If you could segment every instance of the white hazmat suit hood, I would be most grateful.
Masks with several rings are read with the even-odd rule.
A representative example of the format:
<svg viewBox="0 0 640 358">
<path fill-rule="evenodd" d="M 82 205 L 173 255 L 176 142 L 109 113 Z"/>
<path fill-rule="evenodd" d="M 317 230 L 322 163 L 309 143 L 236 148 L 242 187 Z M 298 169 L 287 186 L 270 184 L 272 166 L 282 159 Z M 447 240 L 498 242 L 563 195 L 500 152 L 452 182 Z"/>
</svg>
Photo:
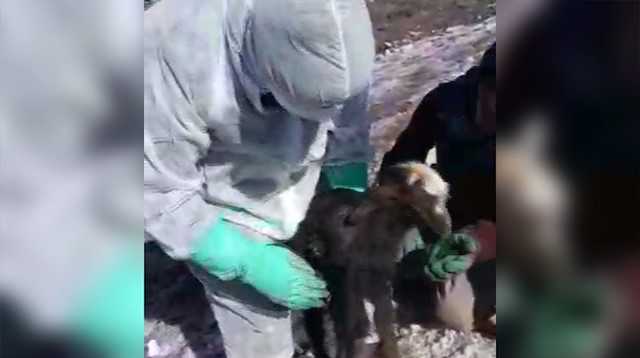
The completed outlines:
<svg viewBox="0 0 640 358">
<path fill-rule="evenodd" d="M 365 4 L 361 1 L 299 1 L 291 0 L 257 1 L 228 1 L 225 34 L 231 61 L 251 101 L 259 112 L 268 110 L 259 99 L 270 93 L 284 109 L 307 120 L 326 120 L 337 112 L 341 104 L 351 97 L 363 91 L 368 84 L 373 65 L 374 51 L 371 25 Z"/>
</svg>

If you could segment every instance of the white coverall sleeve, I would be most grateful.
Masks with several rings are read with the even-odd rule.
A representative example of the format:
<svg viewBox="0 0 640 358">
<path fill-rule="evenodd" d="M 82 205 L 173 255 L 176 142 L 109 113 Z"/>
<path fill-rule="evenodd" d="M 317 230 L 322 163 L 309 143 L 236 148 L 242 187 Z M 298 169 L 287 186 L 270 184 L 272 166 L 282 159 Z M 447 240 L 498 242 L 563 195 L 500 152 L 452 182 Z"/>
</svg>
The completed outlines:
<svg viewBox="0 0 640 358">
<path fill-rule="evenodd" d="M 210 138 L 207 132 L 207 126 L 194 109 L 188 92 L 181 87 L 180 75 L 164 57 L 161 50 L 153 48 L 153 44 L 145 44 L 145 90 L 144 157 L 144 182 L 145 234 L 156 240 L 171 257 L 178 259 L 188 259 L 192 241 L 212 224 L 217 216 L 215 207 L 205 202 L 202 195 L 204 179 L 198 161 L 205 156 L 210 144 Z"/>
</svg>

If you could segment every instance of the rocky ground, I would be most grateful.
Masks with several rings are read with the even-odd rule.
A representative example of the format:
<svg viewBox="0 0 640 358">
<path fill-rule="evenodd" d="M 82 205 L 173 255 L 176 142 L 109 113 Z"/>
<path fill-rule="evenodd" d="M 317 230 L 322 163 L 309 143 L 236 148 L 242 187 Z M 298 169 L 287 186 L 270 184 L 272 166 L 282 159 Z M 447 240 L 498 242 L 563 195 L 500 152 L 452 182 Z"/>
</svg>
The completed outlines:
<svg viewBox="0 0 640 358">
<path fill-rule="evenodd" d="M 376 154 L 372 170 L 376 169 L 383 154 L 391 148 L 397 136 L 406 126 L 412 112 L 424 95 L 441 83 L 449 81 L 463 74 L 469 67 L 478 62 L 483 52 L 495 39 L 496 21 L 495 16 L 471 25 L 457 25 L 446 29 L 435 35 L 408 42 L 377 55 L 370 101 L 370 111 L 374 118 L 371 134 L 371 138 Z"/>
<path fill-rule="evenodd" d="M 449 27 L 476 23 L 495 15 L 495 0 L 366 0 L 371 17 L 377 46 L 377 52 L 382 53 L 400 42 L 413 40 L 434 35 Z"/>
<path fill-rule="evenodd" d="M 423 95 L 439 84 L 459 76 L 478 60 L 482 53 L 496 38 L 495 0 L 368 0 L 378 47 L 371 98 L 371 113 L 375 116 L 370 137 L 377 153 L 370 172 L 375 171 L 384 152 L 391 148 L 396 137 L 406 125 L 413 110 Z M 146 357 L 173 357 L 224 358 L 222 343 L 213 315 L 208 308 L 201 286 L 183 264 L 173 262 L 152 244 L 147 244 L 145 255 L 145 333 Z M 402 358 L 496 357 L 495 340 L 483 337 L 476 333 L 466 334 L 449 330 L 427 329 L 415 326 L 399 329 Z M 146 7 L 156 0 L 145 0 Z"/>
</svg>

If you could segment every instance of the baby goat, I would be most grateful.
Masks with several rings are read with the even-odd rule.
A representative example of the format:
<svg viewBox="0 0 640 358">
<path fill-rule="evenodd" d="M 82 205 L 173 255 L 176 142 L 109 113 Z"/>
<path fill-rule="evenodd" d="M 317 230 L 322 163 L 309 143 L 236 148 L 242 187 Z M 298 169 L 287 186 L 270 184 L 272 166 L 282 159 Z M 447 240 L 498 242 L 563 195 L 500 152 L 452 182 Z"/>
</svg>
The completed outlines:
<svg viewBox="0 0 640 358">
<path fill-rule="evenodd" d="M 360 358 L 378 356 L 389 358 L 399 357 L 393 326 L 392 292 L 391 287 L 401 242 L 409 229 L 416 227 L 422 232 L 434 232 L 440 236 L 449 234 L 451 230 L 451 221 L 446 205 L 448 194 L 448 185 L 435 170 L 426 165 L 418 163 L 406 163 L 385 169 L 380 175 L 377 184 L 363 193 L 342 189 L 332 190 L 317 194 L 311 203 L 306 216 L 290 243 L 292 249 L 306 259 L 325 279 L 332 296 L 328 306 L 337 341 L 337 358 Z M 317 358 L 329 357 L 325 346 L 324 315 L 323 309 L 305 311 L 306 329 Z"/>
</svg>

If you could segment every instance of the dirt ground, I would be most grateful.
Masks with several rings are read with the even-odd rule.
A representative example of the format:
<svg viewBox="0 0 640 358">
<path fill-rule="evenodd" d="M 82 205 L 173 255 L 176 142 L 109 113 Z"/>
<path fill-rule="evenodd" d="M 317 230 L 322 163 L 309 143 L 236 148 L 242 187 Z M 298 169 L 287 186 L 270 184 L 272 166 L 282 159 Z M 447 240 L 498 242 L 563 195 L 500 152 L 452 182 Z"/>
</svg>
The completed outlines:
<svg viewBox="0 0 640 358">
<path fill-rule="evenodd" d="M 485 19 L 496 14 L 496 0 L 367 0 L 373 26 L 377 50 L 380 54 L 395 41 L 400 41 L 404 39 L 415 39 L 436 34 L 449 27 L 480 22 Z"/>
<path fill-rule="evenodd" d="M 432 35 L 452 26 L 476 23 L 496 14 L 496 0 L 366 0 L 369 9 L 376 41 L 376 51 L 381 54 L 395 42 L 405 39 L 414 39 Z M 149 7 L 161 0 L 144 0 L 145 8 Z"/>
</svg>

